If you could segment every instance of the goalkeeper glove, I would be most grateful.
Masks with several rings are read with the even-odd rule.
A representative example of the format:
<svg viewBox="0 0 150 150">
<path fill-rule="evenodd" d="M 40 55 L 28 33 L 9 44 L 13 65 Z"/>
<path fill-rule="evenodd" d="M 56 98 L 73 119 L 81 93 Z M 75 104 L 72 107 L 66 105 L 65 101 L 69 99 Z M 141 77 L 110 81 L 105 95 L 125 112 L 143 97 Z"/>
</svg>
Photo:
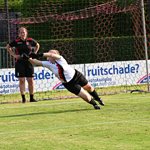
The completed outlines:
<svg viewBox="0 0 150 150">
<path fill-rule="evenodd" d="M 43 53 L 37 53 L 39 54 L 31 53 L 30 52 L 29 57 L 30 57 L 34 59 L 39 59 L 37 58 L 43 57 Z"/>
<path fill-rule="evenodd" d="M 21 56 L 22 59 L 24 60 L 28 60 L 29 58 L 30 57 L 26 54 L 24 52 Z"/>
</svg>

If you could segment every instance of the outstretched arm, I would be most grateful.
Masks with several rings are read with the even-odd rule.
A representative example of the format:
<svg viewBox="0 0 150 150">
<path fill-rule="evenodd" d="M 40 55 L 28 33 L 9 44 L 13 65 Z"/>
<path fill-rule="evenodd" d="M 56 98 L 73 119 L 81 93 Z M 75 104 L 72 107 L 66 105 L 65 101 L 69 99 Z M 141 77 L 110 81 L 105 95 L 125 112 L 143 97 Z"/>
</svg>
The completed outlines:
<svg viewBox="0 0 150 150">
<path fill-rule="evenodd" d="M 28 56 L 34 59 L 37 59 L 41 57 L 46 57 L 47 58 L 48 57 L 53 59 L 56 60 L 61 58 L 61 55 L 53 52 L 56 52 L 52 50 L 52 52 L 38 53 L 37 54 L 33 53 L 32 53 Z"/>
<path fill-rule="evenodd" d="M 28 58 L 29 62 L 33 64 L 33 65 L 42 66 L 42 61 L 35 59 L 29 58 L 29 60 Z"/>
<path fill-rule="evenodd" d="M 61 55 L 49 52 L 45 53 L 43 53 L 43 57 L 50 57 L 57 60 L 58 59 L 60 59 Z"/>
<path fill-rule="evenodd" d="M 25 60 L 28 60 L 31 64 L 35 65 L 42 66 L 42 61 L 35 59 L 31 58 L 31 57 L 24 53 L 24 54 L 21 55 L 21 58 Z M 36 55 L 36 54 L 35 53 L 35 55 Z"/>
<path fill-rule="evenodd" d="M 48 61 L 49 60 L 51 63 L 56 63 L 54 62 L 62 57 L 57 50 L 50 50 L 49 52 L 41 53 L 36 53 L 38 54 L 32 53 L 28 56 L 28 58 L 31 57 L 33 59 L 39 59 L 41 57 L 46 57 Z M 37 65 L 41 65 L 41 63 L 39 62 L 34 62 L 30 60 L 30 62 Z"/>
</svg>

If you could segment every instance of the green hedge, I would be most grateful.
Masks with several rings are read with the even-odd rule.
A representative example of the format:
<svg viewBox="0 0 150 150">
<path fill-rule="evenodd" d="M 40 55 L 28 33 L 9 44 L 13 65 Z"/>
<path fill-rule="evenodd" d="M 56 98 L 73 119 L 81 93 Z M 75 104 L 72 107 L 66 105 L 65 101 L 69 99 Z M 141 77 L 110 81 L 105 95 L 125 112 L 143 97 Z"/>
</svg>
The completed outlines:
<svg viewBox="0 0 150 150">
<path fill-rule="evenodd" d="M 94 5 L 108 2 L 110 0 L 88 0 L 84 1 L 78 0 L 6 0 L 8 1 L 9 9 L 11 10 L 15 10 L 20 12 L 21 11 L 24 17 L 29 17 L 34 14 L 35 10 L 45 3 L 56 4 L 63 4 L 63 10 L 60 10 L 63 12 L 76 10 L 85 8 L 86 7 Z M 122 7 L 127 6 L 131 4 L 135 4 L 137 0 L 117 0 L 117 5 Z M 4 3 L 4 0 L 0 1 L 0 7 L 3 7 Z M 59 5 L 58 8 L 60 8 Z M 58 12 L 59 14 L 59 9 Z"/>
<path fill-rule="evenodd" d="M 133 36 L 134 34 L 132 28 L 131 14 L 127 13 L 119 13 L 112 15 L 114 19 L 112 23 L 114 27 L 112 31 L 106 31 L 109 29 L 109 25 L 107 26 L 105 31 L 101 34 L 99 34 L 97 38 L 94 38 L 95 31 L 94 26 L 94 22 L 93 18 L 86 19 L 73 21 L 74 22 L 69 22 L 71 26 L 67 27 L 72 29 L 74 33 L 70 36 L 66 37 L 64 33 L 64 36 L 58 28 L 55 32 L 53 28 L 52 29 L 53 24 L 57 29 L 58 22 L 53 20 L 49 20 L 48 22 L 36 24 L 31 24 L 25 25 L 29 31 L 29 36 L 35 38 L 39 42 L 41 46 L 40 51 L 46 51 L 53 48 L 60 50 L 63 55 L 68 59 L 69 63 L 73 63 L 77 64 L 84 63 L 105 62 L 114 61 L 133 60 L 144 59 L 144 57 L 140 58 L 136 55 L 136 51 L 134 45 L 134 40 Z M 21 12 L 22 16 L 20 17 L 30 17 L 35 14 L 37 10 L 44 11 L 54 11 L 53 5 L 51 3 L 58 5 L 58 7 L 54 13 L 60 13 L 77 10 L 103 3 L 109 0 L 88 0 L 84 1 L 78 0 L 18 0 L 9 1 L 9 7 L 11 11 Z M 127 1 L 118 0 L 117 3 L 121 7 L 129 5 L 136 2 L 136 0 L 125 0 Z M 109 49 L 104 48 L 106 47 L 101 48 L 101 45 L 97 46 L 95 45 L 103 43 L 110 43 Z M 44 3 L 49 3 L 49 9 L 42 7 Z M 69 32 L 65 28 L 61 28 L 62 32 Z M 0 46 L 5 46 L 7 43 L 0 43 Z M 60 21 L 59 27 L 63 26 L 63 20 L 62 23 Z M 61 7 L 57 4 L 62 4 L 62 7 Z M 111 32 L 111 35 L 108 33 Z"/>
<path fill-rule="evenodd" d="M 13 1 L 8 1 L 10 10 L 10 12 L 12 8 L 12 11 L 21 12 L 22 16 L 20 17 L 30 17 L 34 15 L 37 11 L 41 11 L 41 16 L 43 12 L 52 11 L 53 13 L 57 13 L 54 11 L 57 11 L 58 15 L 60 13 L 77 10 L 83 9 L 90 6 L 90 7 L 99 4 L 104 3 L 109 1 L 107 0 L 88 0 L 84 1 L 78 0 L 11 0 Z M 31 24 L 25 25 L 29 30 L 29 32 L 30 36 L 38 40 L 56 39 L 67 38 L 92 38 L 94 34 L 94 23 L 93 18 L 88 18 L 90 19 L 86 19 L 73 21 L 72 29 L 74 32 L 73 36 L 67 37 L 60 35 L 54 35 L 56 34 L 53 30 L 52 26 L 52 22 L 55 23 L 57 28 L 57 21 L 53 20 L 49 20 L 48 22 L 36 24 Z M 114 14 L 113 19 L 114 17 L 112 24 L 114 24 L 114 31 L 111 32 L 112 36 L 131 36 L 134 34 L 132 29 L 131 14 L 127 13 L 121 13 L 117 14 Z M 117 0 L 117 4 L 120 6 L 126 6 L 136 2 L 136 0 L 128 0 L 124 1 L 120 0 Z M 100 34 L 102 38 L 104 35 L 105 37 L 109 36 L 110 32 L 109 34 L 106 30 L 105 34 Z M 58 9 L 54 10 L 54 9 L 53 5 L 57 5 Z M 49 5 L 47 9 L 45 6 L 45 2 L 48 6 Z M 61 3 L 62 7 L 59 7 Z M 105 28 L 109 28 L 109 25 L 108 27 Z"/>
<path fill-rule="evenodd" d="M 80 20 L 76 20 L 72 22 L 65 22 L 61 27 L 61 21 L 58 23 L 60 23 L 58 27 L 57 22 L 57 21 L 49 21 L 44 23 L 27 25 L 29 32 L 30 36 L 38 40 L 56 39 L 69 38 L 93 38 L 93 37 L 95 33 L 95 23 L 92 17 L 87 19 Z M 102 33 L 100 33 L 98 38 L 105 37 L 109 37 L 110 35 L 114 37 L 127 36 L 133 36 L 134 34 L 134 32 L 132 26 L 132 22 L 130 18 L 131 17 L 129 13 L 125 14 L 121 13 L 123 14 L 115 14 L 113 17 L 114 19 L 112 23 L 113 25 L 113 29 L 112 31 L 108 31 L 109 29 L 109 25 L 105 26 L 107 27 L 102 27 L 103 29 Z M 55 24 L 56 31 L 54 31 L 52 23 Z M 65 32 L 67 33 L 71 32 L 70 33 L 71 35 L 67 37 L 66 36 Z M 67 27 L 67 24 L 70 24 L 70 27 L 65 28 L 66 25 Z M 73 30 L 73 34 L 72 35 L 71 33 Z M 56 32 L 58 31 L 59 33 Z M 63 32 L 62 34 L 60 33 Z"/>
<path fill-rule="evenodd" d="M 96 41 L 98 41 L 98 43 L 104 43 L 104 39 L 95 39 L 91 38 L 87 39 L 76 39 L 58 40 L 49 40 L 39 41 L 41 46 L 41 47 L 40 51 L 43 52 L 47 51 L 50 49 L 58 49 L 69 61 L 69 63 L 79 64 L 82 63 L 87 63 L 102 62 L 121 61 L 133 60 L 137 60 L 140 59 L 136 56 L 135 52 L 136 53 L 134 45 L 134 39 L 135 38 L 127 36 L 129 37 L 125 37 L 115 38 L 115 37 L 111 39 L 105 39 L 105 43 L 112 43 L 106 51 L 104 51 L 100 48 L 96 49 L 95 44 L 96 46 Z M 70 55 L 71 53 L 74 57 L 70 59 Z M 100 59 L 97 59 L 97 56 L 103 56 L 98 58 Z M 68 46 L 71 45 L 70 47 Z"/>
<path fill-rule="evenodd" d="M 40 51 L 38 52 L 46 52 L 50 49 L 58 49 L 63 56 L 67 59 L 70 64 L 74 64 L 91 63 L 108 62 L 117 61 L 121 61 L 136 60 L 145 59 L 145 56 L 142 49 L 137 52 L 141 55 L 136 55 L 135 43 L 134 42 L 134 37 L 128 37 L 130 36 L 126 37 L 117 37 L 101 39 L 95 38 L 68 39 L 48 40 L 39 40 L 40 46 Z M 106 44 L 110 44 L 106 49 L 104 45 L 102 50 L 101 45 L 102 44 L 103 46 L 106 42 Z M 0 46 L 6 46 L 6 43 L 1 43 Z M 96 46 L 98 42 L 99 44 L 100 45 Z M 4 63 L 2 64 L 6 64 L 8 63 Z M 2 68 L 4 67 L 3 65 Z"/>
</svg>

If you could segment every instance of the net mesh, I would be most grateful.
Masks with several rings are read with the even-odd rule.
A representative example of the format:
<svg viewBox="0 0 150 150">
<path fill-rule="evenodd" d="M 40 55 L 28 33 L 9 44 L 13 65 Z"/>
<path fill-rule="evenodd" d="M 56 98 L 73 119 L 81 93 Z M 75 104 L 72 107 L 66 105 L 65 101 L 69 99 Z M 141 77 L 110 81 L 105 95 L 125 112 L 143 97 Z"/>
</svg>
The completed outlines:
<svg viewBox="0 0 150 150">
<path fill-rule="evenodd" d="M 38 34 L 34 33 L 34 36 L 37 35 L 36 37 L 47 39 L 48 38 L 52 39 L 83 38 L 92 38 L 92 39 L 81 41 L 67 41 L 62 40 L 51 42 L 50 44 L 52 48 L 59 48 L 66 54 L 67 58 L 69 53 L 70 55 L 69 63 L 77 63 L 77 61 L 73 59 L 74 50 L 81 46 L 80 42 L 85 46 L 89 41 L 94 42 L 93 46 L 89 45 L 95 50 L 92 53 L 93 59 L 89 59 L 89 62 L 102 62 L 109 61 L 122 60 L 122 58 L 117 58 L 116 54 L 114 53 L 114 49 L 117 49 L 118 45 L 118 41 L 115 37 L 113 41 L 113 37 L 122 36 L 127 36 L 127 34 L 131 34 L 133 43 L 129 43 L 129 46 L 134 45 L 135 52 L 132 52 L 132 54 L 126 54 L 125 60 L 144 59 L 144 47 L 142 38 L 143 34 L 142 20 L 140 4 L 140 0 L 138 0 L 133 3 L 127 5 L 125 2 L 120 5 L 115 1 L 108 1 L 104 3 L 99 4 L 98 2 L 92 3 L 92 0 L 85 4 L 82 1 L 81 3 L 82 9 L 75 10 L 71 4 L 70 7 L 70 12 L 63 9 L 66 5 L 69 6 L 69 3 L 61 2 L 62 3 L 57 2 L 55 3 L 44 1 L 34 6 L 29 17 L 21 17 L 9 19 L 12 25 L 25 25 L 36 28 L 34 31 L 35 33 L 37 28 Z M 47 28 L 49 36 L 44 37 L 45 31 L 44 26 Z M 120 42 L 119 48 L 122 47 L 121 44 L 125 44 Z M 80 59 L 81 63 L 86 61 Z M 125 21 L 120 21 L 122 17 Z M 126 37 L 126 42 L 128 42 L 127 39 Z M 85 26 L 85 31 L 83 30 Z M 29 28 L 32 30 L 34 28 Z M 83 6 L 86 8 L 82 8 Z M 94 39 L 94 41 L 91 40 Z"/>
<path fill-rule="evenodd" d="M 89 18 L 94 17 L 100 14 L 112 14 L 124 12 L 132 11 L 137 8 L 138 4 L 138 2 L 137 0 L 137 4 L 132 4 L 126 7 L 120 8 L 122 7 L 117 6 L 116 1 L 117 0 L 113 0 L 115 1 L 108 2 L 104 4 L 97 5 L 90 7 L 85 8 L 80 10 L 70 11 L 72 12 L 67 12 L 60 14 L 57 13 L 57 8 L 62 9 L 63 5 L 63 3 L 59 4 L 52 5 L 51 3 L 47 4 L 45 0 L 43 4 L 42 2 L 42 6 L 38 7 L 38 9 L 35 9 L 35 11 L 33 15 L 33 17 L 22 18 L 14 19 L 10 20 L 15 24 L 30 24 L 41 23 L 46 22 L 50 20 L 55 20 L 59 21 L 62 20 L 67 21 L 80 20 Z M 53 11 L 48 11 L 51 10 Z"/>
<path fill-rule="evenodd" d="M 61 53 L 67 60 L 71 64 L 100 63 L 105 66 L 105 62 L 113 62 L 120 61 L 124 64 L 124 61 L 141 60 L 145 59 L 143 28 L 141 5 L 141 0 L 126 1 L 114 0 L 104 0 L 100 1 L 96 0 L 78 1 L 50 1 L 46 0 L 38 1 L 24 0 L 20 7 L 11 7 L 9 11 L 9 17 L 8 19 L 5 7 L 2 7 L 0 15 L 0 20 L 3 30 L 0 31 L 0 35 L 5 43 L 8 39 L 7 37 L 8 33 L 6 24 L 10 25 L 10 39 L 13 40 L 17 35 L 17 31 L 20 26 L 24 26 L 28 28 L 30 36 L 39 41 L 41 47 L 40 51 L 44 52 L 50 49 L 57 49 L 61 51 Z M 126 77 L 128 84 L 126 85 L 121 85 L 117 88 L 112 86 L 99 88 L 101 94 L 106 94 L 120 92 L 126 92 L 132 89 L 146 90 L 146 85 L 133 84 L 132 81 L 133 75 Z M 52 99 L 68 97 L 72 97 L 73 95 L 64 91 L 60 90 L 45 91 L 44 88 L 50 86 L 48 82 L 39 86 L 36 82 L 35 84 L 41 91 L 36 94 L 38 99 Z M 145 1 L 146 10 L 146 27 L 148 34 L 148 53 L 150 54 L 150 21 L 149 1 Z M 7 68 L 14 67 L 14 61 L 3 48 L 1 58 L 5 55 L 7 56 L 7 63 L 0 64 L 2 68 Z M 9 7 L 14 5 L 14 3 L 9 3 Z M 80 64 L 76 69 L 81 69 Z M 122 80 L 120 77 L 120 79 L 116 78 L 116 80 Z"/>
</svg>

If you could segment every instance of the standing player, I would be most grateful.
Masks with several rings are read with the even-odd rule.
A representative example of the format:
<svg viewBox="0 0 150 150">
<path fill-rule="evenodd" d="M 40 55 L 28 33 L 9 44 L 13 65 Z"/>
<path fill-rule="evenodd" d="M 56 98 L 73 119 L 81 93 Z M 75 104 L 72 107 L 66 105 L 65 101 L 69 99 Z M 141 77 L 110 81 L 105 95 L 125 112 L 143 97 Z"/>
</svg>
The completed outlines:
<svg viewBox="0 0 150 150">
<path fill-rule="evenodd" d="M 39 49 L 40 45 L 33 39 L 32 38 L 28 38 L 28 32 L 26 28 L 25 27 L 21 27 L 20 29 L 19 27 L 18 37 L 12 42 L 8 44 L 7 45 L 6 47 L 9 54 L 15 58 L 15 76 L 19 79 L 19 83 L 20 93 L 22 97 L 22 102 L 24 103 L 26 102 L 25 93 L 25 78 L 27 79 L 29 92 L 30 96 L 30 102 L 36 102 L 36 100 L 34 98 L 34 88 L 33 81 L 34 69 L 32 64 L 28 61 L 22 59 L 21 56 L 24 53 L 28 55 L 32 52 L 33 49 L 32 49 L 34 46 L 34 52 L 37 53 Z M 13 46 L 15 49 L 15 51 L 13 51 Z"/>
<path fill-rule="evenodd" d="M 24 53 L 23 58 L 36 65 L 45 67 L 52 71 L 55 75 L 62 83 L 67 90 L 77 95 L 87 102 L 93 105 L 95 109 L 100 109 L 100 108 L 94 100 L 94 99 L 99 102 L 99 104 L 104 106 L 104 104 L 102 100 L 99 97 L 93 86 L 91 86 L 91 85 L 83 75 L 82 73 L 81 73 L 77 70 L 72 68 L 63 57 L 59 53 L 59 51 L 55 50 L 50 50 L 49 52 L 41 54 L 32 54 L 28 56 L 25 54 Z M 33 58 L 38 58 L 42 56 L 45 57 L 47 57 L 47 61 L 41 61 Z M 32 58 L 29 58 L 29 56 L 32 57 Z"/>
</svg>

